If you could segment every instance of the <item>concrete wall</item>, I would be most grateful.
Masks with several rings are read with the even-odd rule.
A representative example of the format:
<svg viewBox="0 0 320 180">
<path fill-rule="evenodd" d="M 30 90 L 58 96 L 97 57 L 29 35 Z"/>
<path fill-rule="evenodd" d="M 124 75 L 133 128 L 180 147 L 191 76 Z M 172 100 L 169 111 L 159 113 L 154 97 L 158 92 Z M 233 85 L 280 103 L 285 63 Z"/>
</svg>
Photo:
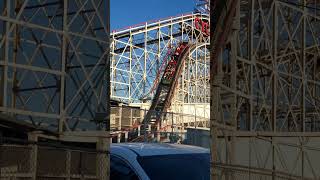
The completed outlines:
<svg viewBox="0 0 320 180">
<path fill-rule="evenodd" d="M 186 132 L 187 130 L 185 143 L 187 144 L 194 145 L 207 148 L 210 148 L 210 129 L 208 128 L 188 128 L 187 127 Z"/>
<path fill-rule="evenodd" d="M 306 136 L 302 137 L 286 136 L 288 137 L 280 136 L 276 137 L 260 136 L 249 136 L 241 136 L 235 137 L 234 151 L 234 160 L 232 164 L 250 167 L 267 169 L 272 170 L 273 168 L 277 171 L 286 173 L 297 176 L 303 176 L 307 178 L 320 178 L 320 136 Z M 184 143 L 188 144 L 209 148 L 210 148 L 210 128 L 187 128 L 187 138 Z M 219 162 L 226 163 L 227 159 L 226 139 L 223 137 L 218 139 L 218 158 Z M 301 144 L 305 144 L 302 148 Z"/>
</svg>

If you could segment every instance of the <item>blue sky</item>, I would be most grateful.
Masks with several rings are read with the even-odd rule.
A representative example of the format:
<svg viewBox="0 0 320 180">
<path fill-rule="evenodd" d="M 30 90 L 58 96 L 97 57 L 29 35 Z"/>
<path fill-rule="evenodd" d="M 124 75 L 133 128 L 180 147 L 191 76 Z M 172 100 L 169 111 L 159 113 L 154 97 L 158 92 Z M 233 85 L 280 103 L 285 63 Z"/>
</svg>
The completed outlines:
<svg viewBox="0 0 320 180">
<path fill-rule="evenodd" d="M 155 19 L 163 18 L 177 15 L 193 11 L 195 4 L 195 0 L 111 0 L 111 30 L 117 29 L 141 23 L 147 21 Z"/>
</svg>

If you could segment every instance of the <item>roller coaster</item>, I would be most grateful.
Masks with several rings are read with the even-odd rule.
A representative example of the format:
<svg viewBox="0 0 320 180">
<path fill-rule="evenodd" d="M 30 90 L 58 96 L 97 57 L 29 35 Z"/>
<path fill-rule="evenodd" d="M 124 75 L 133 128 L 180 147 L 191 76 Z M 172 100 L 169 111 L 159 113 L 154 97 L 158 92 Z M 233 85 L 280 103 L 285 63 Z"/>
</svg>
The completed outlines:
<svg viewBox="0 0 320 180">
<path fill-rule="evenodd" d="M 149 102 L 150 106 L 146 114 L 140 124 L 151 124 L 154 130 L 161 121 L 161 114 L 168 111 L 172 104 L 183 103 L 209 103 L 209 54 L 208 50 L 209 46 L 209 19 L 207 15 L 198 13 L 192 13 L 184 15 L 146 23 L 143 25 L 134 26 L 128 29 L 114 31 L 111 35 L 112 39 L 111 52 L 112 69 L 111 78 L 111 97 L 120 101 L 127 103 L 134 103 Z M 142 129 L 147 128 L 143 126 Z"/>
<path fill-rule="evenodd" d="M 114 31 L 111 35 L 112 42 L 111 47 L 111 98 L 119 100 L 128 103 L 138 103 L 147 97 L 153 97 L 161 77 L 171 57 L 170 51 L 174 51 L 173 49 L 178 47 L 180 43 L 188 43 L 200 45 L 209 43 L 208 32 L 208 25 L 209 20 L 207 15 L 203 15 L 198 13 L 194 14 L 188 14 L 161 20 L 148 22 L 142 25 L 137 25 L 127 29 Z M 195 60 L 200 63 L 198 69 L 203 70 L 208 67 L 208 62 L 200 62 L 200 58 Z M 195 94 L 187 90 L 189 97 L 194 96 Z M 204 76 L 208 77 L 209 73 L 207 70 Z M 208 91 L 209 86 L 203 84 Z M 208 51 L 204 52 L 208 57 Z M 202 50 L 207 47 L 206 45 Z M 196 98 L 200 97 L 192 97 Z"/>
</svg>

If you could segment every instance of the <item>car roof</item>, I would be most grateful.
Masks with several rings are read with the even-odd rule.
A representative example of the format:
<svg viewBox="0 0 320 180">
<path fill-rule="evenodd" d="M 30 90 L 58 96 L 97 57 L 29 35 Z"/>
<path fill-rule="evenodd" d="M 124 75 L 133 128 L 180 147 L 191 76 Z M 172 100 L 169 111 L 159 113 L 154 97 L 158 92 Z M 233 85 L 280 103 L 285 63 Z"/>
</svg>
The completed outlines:
<svg viewBox="0 0 320 180">
<path fill-rule="evenodd" d="M 179 154 L 193 154 L 210 153 L 209 149 L 204 148 L 195 146 L 177 144 L 159 143 L 114 143 L 116 144 L 111 144 L 111 154 L 114 149 L 116 151 L 117 149 L 122 148 L 128 149 L 134 152 L 140 156 L 154 156 L 158 155 Z"/>
</svg>

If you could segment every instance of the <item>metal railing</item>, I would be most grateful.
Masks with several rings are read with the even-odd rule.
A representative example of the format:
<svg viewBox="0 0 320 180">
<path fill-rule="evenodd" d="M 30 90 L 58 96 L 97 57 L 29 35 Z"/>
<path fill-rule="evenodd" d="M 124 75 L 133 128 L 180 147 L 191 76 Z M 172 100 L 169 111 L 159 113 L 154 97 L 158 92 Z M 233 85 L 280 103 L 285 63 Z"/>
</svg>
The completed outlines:
<svg viewBox="0 0 320 180">
<path fill-rule="evenodd" d="M 108 177 L 109 167 L 103 167 L 101 162 L 108 160 L 109 152 L 100 152 L 94 149 L 74 147 L 72 146 L 67 146 L 55 143 L 48 143 L 34 142 L 8 138 L 2 138 L 2 142 L 0 145 L 0 180 L 23 179 L 47 179 L 58 180 L 62 179 L 87 180 L 91 179 L 94 180 L 100 180 Z"/>
<path fill-rule="evenodd" d="M 238 165 L 219 164 L 215 164 L 212 166 L 218 170 L 218 175 L 219 179 L 246 180 L 276 180 L 301 180 L 301 179 L 306 180 L 310 180 L 313 178 L 307 178 L 290 174 L 283 172 L 275 170 L 271 170 L 260 168 L 249 167 Z"/>
<path fill-rule="evenodd" d="M 185 139 L 186 129 L 191 127 L 196 128 L 209 128 L 209 118 L 207 117 L 181 113 L 165 112 L 152 111 L 151 116 L 154 120 L 159 120 L 157 125 L 155 121 L 148 123 L 143 123 L 145 117 L 149 110 L 123 106 L 118 107 L 111 107 L 111 116 L 110 120 L 111 132 L 112 137 L 117 138 L 116 142 L 139 141 L 151 141 L 160 142 L 166 141 L 173 142 L 182 141 Z"/>
</svg>

